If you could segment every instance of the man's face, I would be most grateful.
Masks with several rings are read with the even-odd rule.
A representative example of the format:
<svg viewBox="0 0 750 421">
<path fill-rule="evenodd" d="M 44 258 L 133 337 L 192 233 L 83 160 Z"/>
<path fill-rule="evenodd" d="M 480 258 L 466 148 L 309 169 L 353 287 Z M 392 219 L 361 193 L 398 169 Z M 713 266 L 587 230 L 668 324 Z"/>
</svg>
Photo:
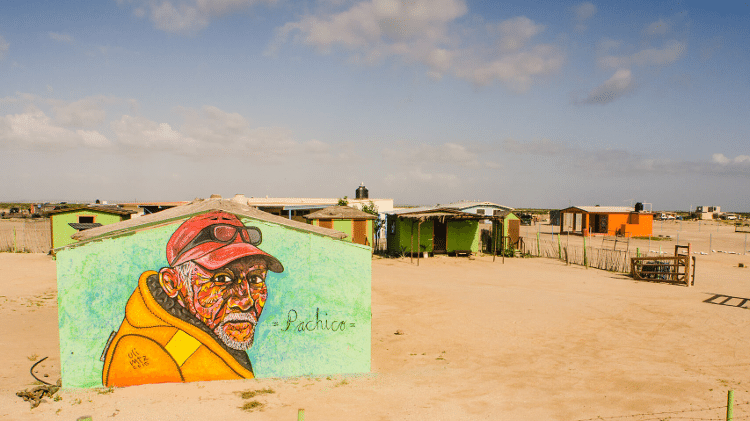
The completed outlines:
<svg viewBox="0 0 750 421">
<path fill-rule="evenodd" d="M 180 294 L 184 300 L 183 305 L 204 323 L 229 347 L 240 350 L 246 350 L 252 345 L 255 326 L 260 316 L 267 297 L 267 288 L 265 282 L 267 270 L 265 261 L 254 257 L 243 257 L 215 270 L 209 270 L 196 264 L 189 279 L 185 279 Z"/>
</svg>

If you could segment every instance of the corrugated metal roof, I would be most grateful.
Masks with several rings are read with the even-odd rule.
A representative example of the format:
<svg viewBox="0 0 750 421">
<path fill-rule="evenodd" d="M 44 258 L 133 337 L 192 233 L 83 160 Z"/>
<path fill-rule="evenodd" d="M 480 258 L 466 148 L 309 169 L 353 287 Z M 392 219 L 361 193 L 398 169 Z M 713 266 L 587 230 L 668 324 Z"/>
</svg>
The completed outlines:
<svg viewBox="0 0 750 421">
<path fill-rule="evenodd" d="M 444 207 L 462 209 L 466 209 L 466 208 L 483 206 L 488 207 L 494 207 L 499 208 L 505 210 L 513 210 L 514 208 L 509 207 L 490 202 L 470 201 L 461 201 L 439 206 Z"/>
<path fill-rule="evenodd" d="M 308 220 L 313 219 L 356 219 L 360 220 L 365 219 L 377 219 L 377 216 L 365 212 L 348 206 L 332 206 L 303 216 Z"/>
<path fill-rule="evenodd" d="M 102 226 L 102 224 L 100 223 L 69 223 L 68 225 L 77 230 L 85 230 L 94 228 Z"/>
<path fill-rule="evenodd" d="M 240 202 L 229 199 L 211 198 L 213 199 L 198 199 L 185 205 L 174 207 L 152 214 L 79 232 L 71 237 L 84 243 L 88 240 L 96 240 L 165 224 L 169 223 L 214 210 L 220 210 L 240 216 L 244 216 L 269 222 L 295 229 L 339 239 L 345 238 L 347 234 L 334 230 L 315 226 L 302 222 L 296 221 L 264 212 Z M 76 246 L 81 243 L 75 243 L 65 247 Z"/>
<path fill-rule="evenodd" d="M 246 199 L 249 206 L 286 206 L 309 205 L 337 205 L 339 200 L 338 198 L 258 198 L 252 197 Z M 347 198 L 348 203 L 367 203 L 371 201 L 388 200 L 386 199 L 357 199 Z"/>
<path fill-rule="evenodd" d="M 396 210 L 386 214 L 394 215 L 406 218 L 416 218 L 443 217 L 441 216 L 467 219 L 491 219 L 498 218 L 501 216 L 486 215 L 464 212 L 455 208 L 435 207 L 421 207 L 419 208 L 409 208 Z"/>
<path fill-rule="evenodd" d="M 573 206 L 562 210 L 577 209 L 585 212 L 592 213 L 626 213 L 635 212 L 634 207 L 618 206 Z"/>
<path fill-rule="evenodd" d="M 391 212 L 387 212 L 387 214 L 399 215 L 402 214 L 422 212 L 438 208 L 434 206 L 424 206 L 422 207 L 407 208 L 395 209 Z"/>
</svg>

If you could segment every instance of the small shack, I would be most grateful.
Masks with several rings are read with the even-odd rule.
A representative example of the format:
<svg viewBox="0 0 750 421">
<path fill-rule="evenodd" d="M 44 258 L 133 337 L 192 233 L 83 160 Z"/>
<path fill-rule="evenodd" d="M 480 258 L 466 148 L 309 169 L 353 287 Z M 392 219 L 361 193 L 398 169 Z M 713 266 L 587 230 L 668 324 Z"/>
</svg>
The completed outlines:
<svg viewBox="0 0 750 421">
<path fill-rule="evenodd" d="M 136 212 L 113 205 L 86 205 L 53 210 L 46 213 L 50 217 L 51 237 L 51 248 L 56 249 L 70 244 L 77 241 L 71 237 L 81 231 L 115 223 L 130 219 L 132 214 Z"/>
<path fill-rule="evenodd" d="M 653 213 L 635 209 L 631 207 L 609 206 L 574 206 L 560 210 L 560 233 L 568 232 L 589 235 L 599 234 L 613 236 L 617 235 L 630 237 L 643 236 L 651 236 L 653 232 Z"/>
<path fill-rule="evenodd" d="M 486 219 L 498 222 L 502 217 L 463 212 L 457 209 L 440 207 L 423 207 L 421 208 L 407 208 L 394 211 L 387 214 L 387 248 L 389 253 L 398 254 L 428 253 L 433 254 L 462 254 L 475 253 L 479 251 L 480 235 L 480 221 Z M 493 222 L 493 233 L 500 229 Z"/>
<path fill-rule="evenodd" d="M 341 232 L 265 213 L 238 201 L 212 197 L 133 219 L 76 233 L 77 241 L 57 251 L 59 327 L 62 383 L 67 387 L 125 386 L 152 383 L 321 375 L 369 372 L 371 343 L 371 248 L 342 240 Z"/>
<path fill-rule="evenodd" d="M 373 241 L 375 228 L 374 221 L 378 219 L 378 216 L 347 206 L 337 206 L 328 207 L 303 216 L 310 224 L 339 231 L 345 233 L 349 241 L 359 244 L 371 246 L 375 243 Z"/>
</svg>

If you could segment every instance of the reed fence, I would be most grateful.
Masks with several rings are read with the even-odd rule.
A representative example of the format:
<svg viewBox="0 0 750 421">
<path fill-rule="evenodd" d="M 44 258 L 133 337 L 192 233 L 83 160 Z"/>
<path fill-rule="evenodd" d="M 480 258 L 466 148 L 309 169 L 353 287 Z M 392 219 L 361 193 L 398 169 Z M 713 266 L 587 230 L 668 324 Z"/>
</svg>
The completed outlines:
<svg viewBox="0 0 750 421">
<path fill-rule="evenodd" d="M 0 220 L 0 252 L 19 252 L 46 253 L 50 251 L 51 247 L 51 239 L 50 224 L 48 219 L 11 219 L 7 220 Z"/>
</svg>

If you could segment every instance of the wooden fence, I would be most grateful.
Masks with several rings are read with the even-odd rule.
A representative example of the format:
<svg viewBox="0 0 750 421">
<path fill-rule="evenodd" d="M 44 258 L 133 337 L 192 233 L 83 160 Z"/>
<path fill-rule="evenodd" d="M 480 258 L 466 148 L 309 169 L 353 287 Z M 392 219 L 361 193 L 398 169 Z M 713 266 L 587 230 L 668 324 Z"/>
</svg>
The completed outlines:
<svg viewBox="0 0 750 421">
<path fill-rule="evenodd" d="M 674 256 L 646 257 L 635 257 L 631 258 L 631 273 L 634 278 L 640 280 L 654 280 L 678 283 L 683 283 L 689 286 L 694 285 L 695 257 L 691 255 L 691 244 L 685 246 L 675 245 L 675 251 Z"/>
</svg>

